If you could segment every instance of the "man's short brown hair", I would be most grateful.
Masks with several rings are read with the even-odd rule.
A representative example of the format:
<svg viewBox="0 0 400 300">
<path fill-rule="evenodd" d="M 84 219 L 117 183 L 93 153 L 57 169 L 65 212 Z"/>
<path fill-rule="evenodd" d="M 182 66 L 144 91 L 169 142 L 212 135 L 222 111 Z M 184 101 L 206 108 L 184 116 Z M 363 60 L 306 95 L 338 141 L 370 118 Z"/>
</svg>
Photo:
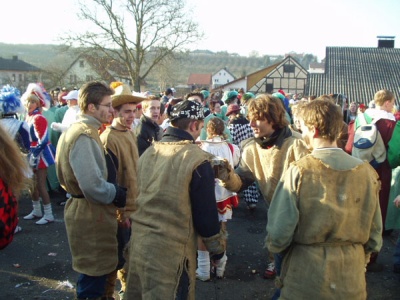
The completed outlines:
<svg viewBox="0 0 400 300">
<path fill-rule="evenodd" d="M 247 118 L 250 120 L 266 120 L 272 124 L 273 129 L 277 129 L 286 127 L 289 123 L 286 117 L 286 112 L 282 100 L 269 94 L 259 94 L 256 98 L 249 100 L 248 107 L 248 113 Z"/>
<path fill-rule="evenodd" d="M 82 112 L 87 112 L 89 104 L 93 104 L 97 106 L 100 104 L 105 96 L 110 96 L 114 94 L 114 90 L 104 83 L 99 81 L 90 81 L 92 82 L 85 83 L 79 90 L 78 100 L 79 106 Z"/>
<path fill-rule="evenodd" d="M 342 130 L 343 122 L 341 108 L 332 102 L 328 100 L 315 100 L 308 103 L 301 107 L 299 112 L 300 118 L 302 118 L 306 127 L 310 128 L 313 126 L 318 130 L 318 134 L 320 138 L 328 140 L 331 142 L 336 141 Z"/>
</svg>

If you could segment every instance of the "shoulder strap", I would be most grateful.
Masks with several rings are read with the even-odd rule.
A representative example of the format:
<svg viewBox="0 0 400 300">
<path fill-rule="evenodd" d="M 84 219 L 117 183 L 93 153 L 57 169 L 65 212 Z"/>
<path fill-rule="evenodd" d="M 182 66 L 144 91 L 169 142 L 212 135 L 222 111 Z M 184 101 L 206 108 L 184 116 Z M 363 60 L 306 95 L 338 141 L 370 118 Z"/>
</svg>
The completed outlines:
<svg viewBox="0 0 400 300">
<path fill-rule="evenodd" d="M 360 113 L 360 119 L 359 117 L 360 124 L 358 125 L 362 126 L 367 125 L 367 121 L 363 112 L 361 115 Z"/>
</svg>

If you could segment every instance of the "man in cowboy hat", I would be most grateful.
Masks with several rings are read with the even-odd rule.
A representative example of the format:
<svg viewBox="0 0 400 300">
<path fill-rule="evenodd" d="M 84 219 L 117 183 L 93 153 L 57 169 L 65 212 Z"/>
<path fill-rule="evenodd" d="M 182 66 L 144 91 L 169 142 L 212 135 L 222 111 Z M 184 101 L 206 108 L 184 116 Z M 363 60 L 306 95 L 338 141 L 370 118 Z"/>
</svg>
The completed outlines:
<svg viewBox="0 0 400 300">
<path fill-rule="evenodd" d="M 79 121 L 73 124 L 61 135 L 56 155 L 56 169 L 60 184 L 71 196 L 65 205 L 64 216 L 68 240 L 71 252 L 73 269 L 79 273 L 76 291 L 78 299 L 97 299 L 103 295 L 108 274 L 114 271 L 118 263 L 117 222 L 115 215 L 115 207 L 124 208 L 126 201 L 126 190 L 109 180 L 115 172 L 108 171 L 106 158 L 98 131 L 102 124 L 107 123 L 113 111 L 111 96 L 115 91 L 100 81 L 93 81 L 85 84 L 81 87 L 79 94 L 79 104 L 82 111 Z"/>
<path fill-rule="evenodd" d="M 107 280 L 106 290 L 103 298 L 112 299 L 114 292 L 117 275 L 121 282 L 120 299 L 125 290 L 126 274 L 125 270 L 122 268 L 124 264 L 123 251 L 130 237 L 130 225 L 129 216 L 135 209 L 135 202 L 137 195 L 137 162 L 139 158 L 136 135 L 132 130 L 132 126 L 134 121 L 136 105 L 147 98 L 138 93 L 133 94 L 127 85 L 120 82 L 113 82 L 111 85 L 115 92 L 111 97 L 114 111 L 114 118 L 111 125 L 99 136 L 105 149 L 117 171 L 116 178 L 116 183 L 121 186 L 127 188 L 126 207 L 117 209 L 118 231 L 117 235 L 118 239 L 118 254 L 119 260 L 117 268 L 110 274 Z"/>
<path fill-rule="evenodd" d="M 173 106 L 170 113 L 171 125 L 166 130 L 161 141 L 155 142 L 140 156 L 138 166 L 138 182 L 139 194 L 136 201 L 137 210 L 131 215 L 132 223 L 132 233 L 130 245 L 129 272 L 126 294 L 126 299 L 155 299 L 161 297 L 165 299 L 194 299 L 195 294 L 197 237 L 201 237 L 210 253 L 213 260 L 217 262 L 223 257 L 225 250 L 226 234 L 220 228 L 214 190 L 214 174 L 210 163 L 211 155 L 200 149 L 195 143 L 203 124 L 204 113 L 202 105 L 196 101 L 184 100 Z"/>
</svg>

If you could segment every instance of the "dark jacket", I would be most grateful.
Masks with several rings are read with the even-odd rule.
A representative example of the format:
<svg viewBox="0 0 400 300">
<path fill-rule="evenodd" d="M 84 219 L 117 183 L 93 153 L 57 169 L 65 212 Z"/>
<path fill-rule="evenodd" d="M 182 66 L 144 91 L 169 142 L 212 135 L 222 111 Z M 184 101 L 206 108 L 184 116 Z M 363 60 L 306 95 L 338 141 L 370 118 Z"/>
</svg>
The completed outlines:
<svg viewBox="0 0 400 300">
<path fill-rule="evenodd" d="M 136 129 L 137 141 L 139 156 L 141 156 L 147 148 L 151 145 L 153 141 L 158 141 L 161 139 L 162 135 L 163 132 L 161 127 L 150 119 L 144 115 L 142 115 L 140 119 L 140 123 Z"/>
</svg>

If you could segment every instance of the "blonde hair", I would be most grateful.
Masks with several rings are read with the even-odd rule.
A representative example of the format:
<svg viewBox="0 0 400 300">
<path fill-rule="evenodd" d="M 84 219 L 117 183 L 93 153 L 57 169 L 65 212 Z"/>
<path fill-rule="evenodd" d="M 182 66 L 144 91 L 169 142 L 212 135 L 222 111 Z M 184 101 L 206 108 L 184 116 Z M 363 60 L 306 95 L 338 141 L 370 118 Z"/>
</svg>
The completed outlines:
<svg viewBox="0 0 400 300">
<path fill-rule="evenodd" d="M 25 106 L 28 107 L 29 103 L 33 101 L 37 104 L 37 107 L 41 112 L 42 108 L 41 102 L 39 97 L 33 93 L 32 93 L 28 95 L 27 95 L 25 99 L 24 98 Z"/>
<path fill-rule="evenodd" d="M 0 127 L 0 143 L 3 147 L 0 147 L 0 177 L 13 194 L 17 197 L 23 189 L 27 187 L 30 181 L 25 177 L 28 172 L 28 168 L 27 162 L 21 152 L 17 144 L 5 130 L 1 125 Z"/>
<path fill-rule="evenodd" d="M 376 105 L 381 106 L 387 101 L 391 101 L 391 100 L 395 99 L 395 98 L 394 94 L 391 91 L 384 89 L 377 92 L 376 93 L 374 97 L 374 101 Z"/>
</svg>

